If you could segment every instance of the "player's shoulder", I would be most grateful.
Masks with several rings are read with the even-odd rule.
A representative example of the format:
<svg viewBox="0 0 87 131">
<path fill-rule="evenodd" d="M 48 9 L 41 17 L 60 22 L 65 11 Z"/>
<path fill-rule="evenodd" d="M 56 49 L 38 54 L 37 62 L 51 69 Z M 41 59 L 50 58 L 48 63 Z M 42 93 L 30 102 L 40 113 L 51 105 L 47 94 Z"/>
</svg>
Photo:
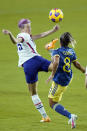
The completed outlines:
<svg viewBox="0 0 87 131">
<path fill-rule="evenodd" d="M 59 47 L 61 48 L 57 48 L 57 49 L 53 51 L 59 53 L 65 50 L 63 49 L 65 48 Z"/>
<path fill-rule="evenodd" d="M 75 53 L 75 50 L 74 49 L 69 47 L 69 51 L 73 53 Z"/>
<path fill-rule="evenodd" d="M 60 48 L 55 49 L 51 50 L 52 57 L 53 56 L 57 54 L 59 54 L 59 52 Z"/>
<path fill-rule="evenodd" d="M 22 37 L 26 39 L 26 38 L 30 38 L 30 35 L 28 33 L 22 32 L 18 34 L 17 37 L 18 39 L 18 37 Z"/>
<path fill-rule="evenodd" d="M 58 48 L 54 50 L 56 52 L 61 51 L 61 48 Z"/>
<path fill-rule="evenodd" d="M 58 52 L 59 50 L 59 48 L 55 49 L 53 49 L 52 52 Z"/>
</svg>

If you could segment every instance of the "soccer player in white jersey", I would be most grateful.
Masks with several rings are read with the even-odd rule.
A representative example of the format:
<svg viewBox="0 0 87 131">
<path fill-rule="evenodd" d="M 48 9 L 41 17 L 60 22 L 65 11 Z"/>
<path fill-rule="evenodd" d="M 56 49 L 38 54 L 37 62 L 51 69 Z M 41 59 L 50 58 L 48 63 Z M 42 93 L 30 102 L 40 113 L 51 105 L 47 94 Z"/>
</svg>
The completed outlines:
<svg viewBox="0 0 87 131">
<path fill-rule="evenodd" d="M 38 35 L 31 35 L 31 23 L 29 19 L 21 19 L 18 24 L 19 30 L 20 28 L 20 32 L 17 36 L 17 38 L 14 37 L 12 33 L 8 30 L 3 30 L 2 32 L 5 34 L 9 35 L 10 38 L 13 43 L 13 44 L 17 44 L 19 59 L 18 65 L 19 67 L 23 67 L 26 79 L 26 81 L 28 85 L 29 90 L 32 97 L 32 100 L 36 108 L 40 113 L 42 115 L 42 119 L 41 122 L 49 122 L 50 120 L 50 119 L 47 115 L 42 103 L 37 93 L 36 88 L 36 84 L 38 80 L 38 72 L 41 71 L 46 71 L 44 72 L 52 71 L 53 76 L 54 75 L 56 71 L 57 67 L 57 59 L 56 55 L 54 58 L 54 62 L 52 63 L 49 61 L 45 59 L 38 54 L 36 50 L 36 46 L 34 42 L 34 40 L 45 37 L 57 31 L 60 28 L 57 25 L 53 27 L 54 28 L 50 30 L 42 33 Z"/>
</svg>

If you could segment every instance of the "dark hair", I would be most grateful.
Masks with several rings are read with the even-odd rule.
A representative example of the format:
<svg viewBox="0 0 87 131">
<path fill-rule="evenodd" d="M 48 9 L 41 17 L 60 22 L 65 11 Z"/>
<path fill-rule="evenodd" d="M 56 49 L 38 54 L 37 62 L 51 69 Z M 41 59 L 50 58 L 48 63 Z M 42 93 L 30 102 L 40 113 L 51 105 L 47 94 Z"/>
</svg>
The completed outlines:
<svg viewBox="0 0 87 131">
<path fill-rule="evenodd" d="M 67 47 L 68 45 L 74 41 L 74 40 L 72 36 L 69 32 L 67 32 L 63 33 L 60 37 L 60 42 L 61 46 Z"/>
</svg>

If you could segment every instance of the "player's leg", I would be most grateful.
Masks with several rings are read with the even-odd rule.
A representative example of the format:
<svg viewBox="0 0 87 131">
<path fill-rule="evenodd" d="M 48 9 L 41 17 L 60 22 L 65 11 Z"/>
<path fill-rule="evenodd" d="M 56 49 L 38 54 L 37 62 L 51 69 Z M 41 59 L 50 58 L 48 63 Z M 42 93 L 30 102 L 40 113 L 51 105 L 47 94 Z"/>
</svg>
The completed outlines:
<svg viewBox="0 0 87 131">
<path fill-rule="evenodd" d="M 49 97 L 49 103 L 50 107 L 58 113 L 62 115 L 67 117 L 68 118 L 70 123 L 71 123 L 71 128 L 75 128 L 75 121 L 77 117 L 76 115 L 72 114 L 67 110 L 65 109 L 63 105 L 59 104 L 60 99 L 61 100 L 63 93 L 67 88 L 68 87 L 63 87 L 59 85 L 54 82 L 53 81 L 52 86 L 50 89 L 48 97 Z"/>
<path fill-rule="evenodd" d="M 38 79 L 38 66 L 39 64 L 37 60 L 37 57 L 35 57 L 31 59 L 23 64 L 24 72 L 25 72 L 26 82 L 27 82 L 30 94 L 31 94 L 32 100 L 36 108 L 40 113 L 44 119 L 44 121 L 47 121 L 48 118 L 46 112 L 40 99 L 37 93 L 36 87 Z M 50 119 L 49 120 L 50 122 Z"/>
<path fill-rule="evenodd" d="M 45 120 L 41 122 L 49 122 L 50 120 L 47 115 L 43 105 L 37 93 L 36 86 L 36 82 L 32 84 L 28 84 L 28 88 L 32 98 L 32 100 L 36 108 L 40 113 L 41 114 L 43 119 Z"/>
<path fill-rule="evenodd" d="M 40 63 L 38 64 L 40 65 L 38 71 L 42 71 L 46 72 L 54 70 L 53 69 L 53 63 L 52 62 L 48 60 L 43 58 L 44 57 L 38 56 L 37 59 Z"/>
<path fill-rule="evenodd" d="M 59 85 L 54 82 L 53 81 L 52 86 L 50 89 L 48 97 L 49 97 L 49 104 L 52 109 L 54 109 L 54 110 L 62 115 L 67 116 L 65 117 L 71 118 L 71 113 L 66 110 L 63 106 L 58 103 L 61 99 L 62 97 L 63 92 L 65 91 L 67 87 L 63 87 Z"/>
<path fill-rule="evenodd" d="M 60 114 L 69 118 L 70 120 L 71 116 L 71 113 L 67 111 L 64 107 L 65 106 L 63 106 L 57 102 L 53 101 L 53 99 L 51 98 L 49 98 L 49 104 L 51 108 Z"/>
</svg>

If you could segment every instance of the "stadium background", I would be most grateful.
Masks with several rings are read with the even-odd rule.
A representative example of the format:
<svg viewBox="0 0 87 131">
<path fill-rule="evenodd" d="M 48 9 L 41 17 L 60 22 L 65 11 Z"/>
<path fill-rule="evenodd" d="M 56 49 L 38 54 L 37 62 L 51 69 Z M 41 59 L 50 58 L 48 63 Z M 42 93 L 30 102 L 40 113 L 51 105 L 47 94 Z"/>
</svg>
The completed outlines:
<svg viewBox="0 0 87 131">
<path fill-rule="evenodd" d="M 64 20 L 59 24 L 60 28 L 59 32 L 45 38 L 36 41 L 37 47 L 38 52 L 44 57 L 50 60 L 50 56 L 46 50 L 45 52 L 44 45 L 54 38 L 59 37 L 61 33 L 67 31 L 71 32 L 75 39 L 76 39 L 77 43 L 75 50 L 77 54 L 78 59 L 82 65 L 86 66 L 87 62 L 87 47 L 86 43 L 87 39 L 87 0 L 31 0 L 0 0 L 0 131 L 45 131 L 54 131 L 58 130 L 63 131 L 69 131 L 71 130 L 67 123 L 68 120 L 64 117 L 51 110 L 48 104 L 48 100 L 47 95 L 48 95 L 48 91 L 52 83 L 46 84 L 46 80 L 50 74 L 43 73 L 39 73 L 39 77 L 38 92 L 41 99 L 49 116 L 51 117 L 52 121 L 51 123 L 40 123 L 41 116 L 34 107 L 29 94 L 25 81 L 23 70 L 17 67 L 17 63 L 18 59 L 17 53 L 16 46 L 13 46 L 8 36 L 3 35 L 1 31 L 4 28 L 11 30 L 15 36 L 16 36 L 19 31 L 17 27 L 18 21 L 22 18 L 27 18 L 31 19 L 32 23 L 32 34 L 37 34 L 44 31 L 51 29 L 55 24 L 49 21 L 48 16 L 49 12 L 51 8 L 61 8 L 64 13 Z M 77 121 L 77 126 L 76 131 L 87 131 L 87 91 L 84 84 L 84 75 L 79 72 L 79 71 L 72 67 L 74 73 L 74 77 L 69 89 L 65 93 L 61 102 L 67 109 L 72 112 L 77 114 L 79 118 Z M 59 41 L 57 44 L 59 48 Z"/>
</svg>

